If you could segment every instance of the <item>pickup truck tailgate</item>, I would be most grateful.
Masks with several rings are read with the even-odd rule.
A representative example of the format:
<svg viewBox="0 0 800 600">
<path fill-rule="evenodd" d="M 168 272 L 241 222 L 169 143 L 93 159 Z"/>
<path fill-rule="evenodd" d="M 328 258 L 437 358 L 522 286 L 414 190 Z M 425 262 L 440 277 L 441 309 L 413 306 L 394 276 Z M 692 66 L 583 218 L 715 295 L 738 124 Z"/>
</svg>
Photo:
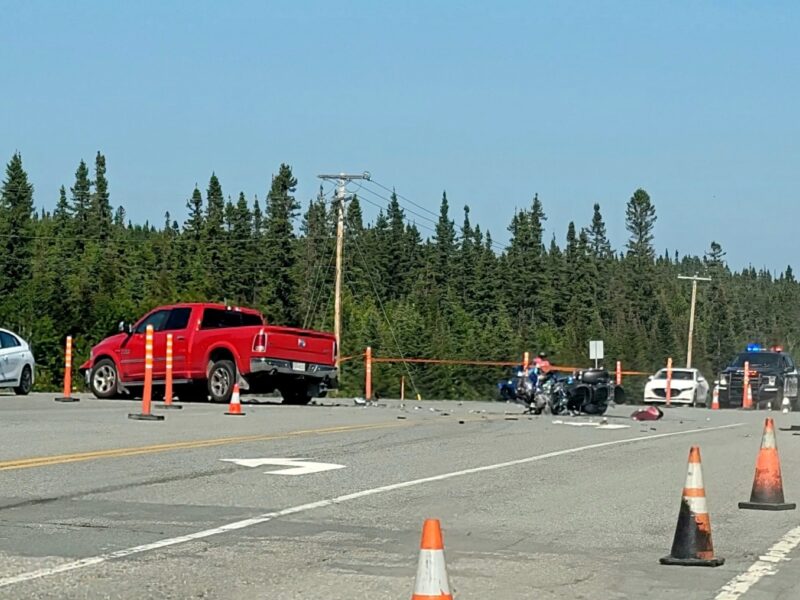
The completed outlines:
<svg viewBox="0 0 800 600">
<path fill-rule="evenodd" d="M 266 331 L 268 336 L 267 351 L 269 356 L 287 360 L 326 365 L 333 365 L 335 361 L 335 340 L 329 335 L 316 335 L 300 330 L 290 328 L 268 327 Z"/>
</svg>

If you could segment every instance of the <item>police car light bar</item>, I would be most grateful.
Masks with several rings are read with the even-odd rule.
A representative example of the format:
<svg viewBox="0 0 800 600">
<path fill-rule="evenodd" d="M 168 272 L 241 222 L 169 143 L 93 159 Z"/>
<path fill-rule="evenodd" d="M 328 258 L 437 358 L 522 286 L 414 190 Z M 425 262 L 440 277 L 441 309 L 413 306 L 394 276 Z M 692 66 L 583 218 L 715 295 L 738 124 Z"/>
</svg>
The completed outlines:
<svg viewBox="0 0 800 600">
<path fill-rule="evenodd" d="M 746 348 L 747 353 L 748 352 L 759 352 L 763 351 L 763 348 L 758 344 L 748 344 Z"/>
<path fill-rule="evenodd" d="M 773 346 L 772 348 L 771 346 L 771 351 L 776 352 L 783 352 L 783 350 L 784 350 L 782 346 Z"/>
</svg>

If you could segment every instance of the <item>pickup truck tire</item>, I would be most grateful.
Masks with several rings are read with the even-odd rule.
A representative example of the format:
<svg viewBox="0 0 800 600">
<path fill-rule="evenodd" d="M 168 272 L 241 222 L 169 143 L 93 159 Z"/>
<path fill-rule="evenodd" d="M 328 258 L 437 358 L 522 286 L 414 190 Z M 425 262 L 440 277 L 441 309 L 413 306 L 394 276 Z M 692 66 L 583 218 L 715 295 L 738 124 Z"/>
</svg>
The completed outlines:
<svg viewBox="0 0 800 600">
<path fill-rule="evenodd" d="M 90 387 L 91 391 L 95 397 L 102 399 L 111 399 L 117 397 L 118 374 L 115 363 L 110 358 L 104 358 L 95 363 L 91 370 Z"/>
<path fill-rule="evenodd" d="M 290 388 L 285 390 L 281 390 L 281 394 L 283 398 L 283 404 L 292 405 L 306 405 L 312 400 L 313 396 L 308 394 L 305 389 Z"/>
<path fill-rule="evenodd" d="M 218 360 L 212 364 L 208 372 L 207 389 L 212 402 L 221 403 L 228 403 L 231 398 L 236 377 L 236 369 L 233 361 L 227 360 Z"/>
</svg>

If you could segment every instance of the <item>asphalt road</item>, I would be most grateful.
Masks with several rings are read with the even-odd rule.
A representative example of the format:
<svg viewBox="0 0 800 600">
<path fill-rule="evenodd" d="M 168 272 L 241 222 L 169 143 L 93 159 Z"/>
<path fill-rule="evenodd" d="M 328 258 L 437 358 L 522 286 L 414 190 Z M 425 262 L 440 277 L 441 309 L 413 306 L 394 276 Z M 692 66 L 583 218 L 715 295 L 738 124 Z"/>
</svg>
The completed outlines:
<svg viewBox="0 0 800 600">
<path fill-rule="evenodd" d="M 683 408 L 670 410 L 661 422 L 641 424 L 629 420 L 630 407 L 617 407 L 607 419 L 615 428 L 570 425 L 590 420 L 521 416 L 519 407 L 494 403 L 382 402 L 379 406 L 355 407 L 352 400 L 328 401 L 322 406 L 245 405 L 246 417 L 223 416 L 225 407 L 196 403 L 168 413 L 164 422 L 139 422 L 126 419 L 138 406 L 130 402 L 88 400 L 72 404 L 54 403 L 50 394 L 22 398 L 0 395 L 0 598 L 402 599 L 411 597 L 422 521 L 431 516 L 442 520 L 448 569 L 456 599 L 787 599 L 798 597 L 800 574 L 788 561 L 800 555 L 799 513 L 739 511 L 737 501 L 748 500 L 765 414 Z M 657 562 L 670 551 L 685 476 L 688 449 L 700 445 L 716 553 L 727 561 L 717 569 L 666 567 Z M 800 501 L 800 435 L 777 431 L 787 500 Z M 247 467 L 228 460 L 300 458 L 344 467 L 305 475 L 273 474 L 278 466 Z M 773 414 L 779 428 L 800 423 L 800 415 Z"/>
</svg>

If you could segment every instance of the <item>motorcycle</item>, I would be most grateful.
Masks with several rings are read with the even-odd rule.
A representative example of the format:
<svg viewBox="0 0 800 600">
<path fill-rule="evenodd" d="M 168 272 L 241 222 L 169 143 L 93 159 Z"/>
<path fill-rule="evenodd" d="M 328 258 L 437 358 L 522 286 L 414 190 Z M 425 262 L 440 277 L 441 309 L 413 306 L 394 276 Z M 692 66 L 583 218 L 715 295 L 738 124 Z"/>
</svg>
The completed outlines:
<svg viewBox="0 0 800 600">
<path fill-rule="evenodd" d="M 535 383 L 531 378 L 524 370 L 520 369 L 516 374 L 515 385 L 515 401 L 525 407 L 527 412 L 538 415 L 544 411 L 548 404 L 547 395 L 542 392 L 542 388 L 540 384 L 541 378 L 537 377 Z"/>
<path fill-rule="evenodd" d="M 604 369 L 589 369 L 576 372 L 574 376 L 565 376 L 555 375 L 551 377 L 552 382 L 548 391 L 548 404 L 552 413 L 557 415 L 566 414 L 576 415 L 582 413 L 592 415 L 603 415 L 612 403 L 623 404 L 625 400 L 624 391 L 621 386 L 614 385 L 608 372 Z"/>
</svg>

